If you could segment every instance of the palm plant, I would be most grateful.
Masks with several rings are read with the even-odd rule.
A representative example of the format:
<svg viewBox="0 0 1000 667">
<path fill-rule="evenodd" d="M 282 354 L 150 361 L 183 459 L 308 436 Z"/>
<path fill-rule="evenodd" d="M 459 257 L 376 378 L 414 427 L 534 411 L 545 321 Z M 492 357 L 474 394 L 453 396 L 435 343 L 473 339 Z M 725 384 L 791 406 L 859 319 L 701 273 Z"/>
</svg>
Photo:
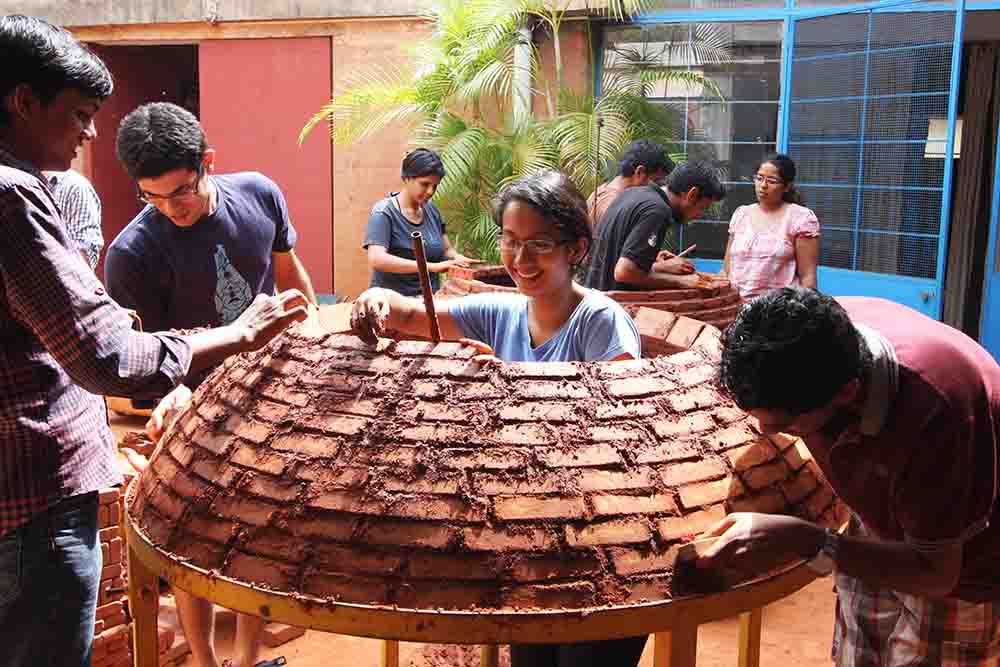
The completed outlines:
<svg viewBox="0 0 1000 667">
<path fill-rule="evenodd" d="M 333 142 L 342 145 L 357 143 L 393 124 L 406 123 L 412 130 L 412 142 L 439 151 L 447 173 L 434 198 L 461 250 L 489 261 L 498 261 L 490 201 L 507 182 L 547 167 L 559 169 L 569 175 L 586 195 L 592 191 L 603 166 L 618 158 L 625 144 L 640 136 L 657 140 L 677 155 L 674 111 L 647 98 L 663 82 L 700 87 L 721 99 L 721 91 L 711 79 L 691 70 L 677 68 L 664 61 L 664 51 L 616 50 L 614 67 L 604 67 L 600 98 L 591 90 L 575 92 L 563 87 L 560 31 L 571 0 L 434 0 L 424 17 L 435 27 L 431 37 L 410 47 L 411 68 L 370 67 L 349 80 L 346 91 L 324 106 L 302 129 L 300 142 L 319 124 L 328 121 Z M 532 100 L 517 104 L 518 78 L 528 75 L 533 82 L 538 68 L 538 52 L 520 28 L 532 24 L 550 31 L 554 48 L 555 91 L 531 85 L 530 96 L 542 99 L 548 112 L 543 118 L 526 111 Z M 620 21 L 644 10 L 648 0 L 606 0 L 589 8 Z M 702 39 L 698 46 L 702 60 L 727 58 L 726 49 Z M 514 57 L 519 48 L 524 57 Z"/>
</svg>

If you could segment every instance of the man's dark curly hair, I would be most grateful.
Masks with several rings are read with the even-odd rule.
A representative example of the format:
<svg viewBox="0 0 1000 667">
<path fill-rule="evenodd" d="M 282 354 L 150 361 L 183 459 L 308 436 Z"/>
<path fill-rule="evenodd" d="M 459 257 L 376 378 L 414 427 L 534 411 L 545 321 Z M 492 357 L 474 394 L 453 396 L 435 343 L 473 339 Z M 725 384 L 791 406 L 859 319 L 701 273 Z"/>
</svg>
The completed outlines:
<svg viewBox="0 0 1000 667">
<path fill-rule="evenodd" d="M 864 367 L 860 335 L 842 306 L 831 297 L 807 288 L 783 288 L 752 300 L 743 307 L 734 323 L 727 328 L 722 337 L 723 349 L 719 373 L 719 383 L 731 393 L 738 405 L 745 410 L 759 408 L 784 410 L 792 414 L 800 414 L 826 405 L 852 379 L 861 377 Z"/>
</svg>

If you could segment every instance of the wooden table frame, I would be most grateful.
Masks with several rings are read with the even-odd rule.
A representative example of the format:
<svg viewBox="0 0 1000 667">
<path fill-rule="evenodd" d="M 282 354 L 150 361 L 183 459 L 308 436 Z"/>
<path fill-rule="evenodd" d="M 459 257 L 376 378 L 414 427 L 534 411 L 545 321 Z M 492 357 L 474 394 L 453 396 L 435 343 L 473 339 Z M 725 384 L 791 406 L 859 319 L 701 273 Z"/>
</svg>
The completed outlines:
<svg viewBox="0 0 1000 667">
<path fill-rule="evenodd" d="M 758 667 L 762 608 L 801 589 L 817 577 L 801 562 L 768 578 L 742 584 L 719 594 L 581 611 L 494 612 L 428 611 L 331 602 L 307 596 L 279 593 L 219 576 L 162 553 L 133 525 L 127 513 L 123 525 L 128 547 L 129 596 L 133 619 L 134 667 L 158 667 L 158 621 L 159 577 L 192 594 L 234 610 L 292 625 L 340 634 L 383 639 L 382 666 L 398 667 L 400 642 L 483 644 L 482 667 L 496 667 L 499 645 L 513 643 L 558 643 L 607 639 L 654 634 L 654 667 L 695 667 L 698 628 L 699 624 L 740 615 L 739 667 Z"/>
</svg>

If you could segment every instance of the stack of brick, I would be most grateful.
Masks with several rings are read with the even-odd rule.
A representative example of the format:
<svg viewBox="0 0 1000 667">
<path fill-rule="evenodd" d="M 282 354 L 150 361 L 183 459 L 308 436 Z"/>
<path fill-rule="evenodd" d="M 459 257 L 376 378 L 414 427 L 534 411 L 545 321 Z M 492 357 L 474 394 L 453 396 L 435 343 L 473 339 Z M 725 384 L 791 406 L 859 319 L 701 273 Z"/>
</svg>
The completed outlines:
<svg viewBox="0 0 1000 667">
<path fill-rule="evenodd" d="M 639 308 L 644 307 L 683 315 L 722 329 L 733 321 L 743 302 L 737 290 L 727 281 L 713 274 L 699 274 L 700 282 L 698 287 L 689 289 L 642 290 L 630 291 L 608 291 L 607 295 L 624 306 L 627 311 L 634 316 Z M 438 293 L 439 297 L 447 298 L 487 292 L 517 292 L 504 266 L 478 266 L 474 267 L 455 267 L 449 270 L 448 279 Z"/>
<path fill-rule="evenodd" d="M 648 601 L 667 602 L 677 593 L 672 587 L 674 553 L 700 531 L 732 510 L 792 513 L 832 527 L 844 519 L 838 504 L 797 439 L 767 436 L 712 383 L 719 350 L 717 329 L 702 327 L 688 351 L 656 358 L 614 363 L 508 363 L 484 367 L 470 360 L 474 350 L 457 344 L 382 340 L 376 350 L 352 336 L 330 334 L 317 339 L 294 329 L 263 350 L 231 359 L 200 386 L 187 412 L 172 426 L 127 508 L 138 529 L 163 553 L 222 577 L 312 601 L 428 609 L 583 609 Z"/>
<path fill-rule="evenodd" d="M 92 656 L 92 667 L 128 667 L 132 664 L 131 653 L 131 625 L 127 611 L 127 593 L 125 583 L 124 543 L 120 529 L 122 512 L 121 495 L 118 488 L 111 488 L 100 492 L 99 526 L 103 565 L 98 596 L 95 632 Z"/>
</svg>

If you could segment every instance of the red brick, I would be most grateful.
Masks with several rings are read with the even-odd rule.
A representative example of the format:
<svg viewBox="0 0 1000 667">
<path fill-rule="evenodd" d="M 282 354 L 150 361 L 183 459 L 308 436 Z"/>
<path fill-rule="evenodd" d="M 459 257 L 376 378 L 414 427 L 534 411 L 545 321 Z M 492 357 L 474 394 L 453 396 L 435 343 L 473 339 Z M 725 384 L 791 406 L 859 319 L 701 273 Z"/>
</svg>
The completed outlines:
<svg viewBox="0 0 1000 667">
<path fill-rule="evenodd" d="M 499 429 L 496 434 L 496 438 L 500 443 L 515 445 L 546 445 L 553 444 L 556 440 L 554 434 L 544 427 L 536 425 L 519 425 L 517 426 L 504 426 Z"/>
<path fill-rule="evenodd" d="M 743 491 L 742 486 L 739 481 L 733 478 L 728 478 L 717 481 L 709 482 L 681 487 L 679 491 L 682 505 L 685 509 L 691 509 L 719 502 L 728 498 L 741 495 Z"/>
<path fill-rule="evenodd" d="M 108 543 L 102 543 L 101 545 L 102 559 L 102 563 L 106 564 L 110 562 L 110 548 Z"/>
<path fill-rule="evenodd" d="M 424 498 L 417 497 L 401 499 L 389 505 L 384 512 L 385 515 L 407 518 L 443 521 L 457 521 L 475 523 L 484 522 L 486 518 L 485 510 L 481 507 L 473 505 L 459 497 L 440 497 Z"/>
<path fill-rule="evenodd" d="M 331 410 L 336 412 L 365 417 L 373 417 L 377 415 L 383 403 L 372 399 L 349 399 L 351 400 L 341 401 L 334 403 L 330 406 Z"/>
<path fill-rule="evenodd" d="M 118 600 L 97 607 L 95 618 L 99 620 L 109 618 L 124 613 L 124 606 L 122 601 Z"/>
<path fill-rule="evenodd" d="M 304 635 L 307 629 L 279 623 L 275 623 L 271 622 L 266 625 L 262 632 L 261 637 L 262 643 L 269 648 L 277 648 Z"/>
<path fill-rule="evenodd" d="M 571 525 L 564 526 L 567 542 L 571 546 L 596 546 L 647 542 L 651 537 L 651 532 L 645 521 L 639 520 L 622 520 L 593 523 L 579 528 Z"/>
<path fill-rule="evenodd" d="M 273 475 L 281 475 L 289 463 L 289 459 L 276 454 L 267 449 L 260 449 L 248 444 L 242 444 L 231 456 L 231 462 L 248 467 L 258 471 Z"/>
<path fill-rule="evenodd" d="M 443 342 L 435 343 L 431 341 L 401 340 L 394 343 L 393 353 L 403 356 L 432 356 L 448 358 L 471 358 L 474 354 L 474 348 L 455 342 Z"/>
<path fill-rule="evenodd" d="M 746 470 L 752 467 L 768 463 L 776 458 L 777 453 L 765 439 L 758 439 L 757 441 L 747 445 L 726 452 L 726 456 L 732 464 L 735 470 L 740 471 Z"/>
<path fill-rule="evenodd" d="M 413 479 L 393 476 L 386 479 L 384 483 L 385 490 L 400 493 L 415 493 L 457 495 L 460 489 L 460 479 L 454 476 L 429 478 L 415 474 Z"/>
<path fill-rule="evenodd" d="M 793 446 L 785 450 L 784 455 L 786 461 L 793 470 L 799 470 L 812 458 L 810 453 L 802 440 L 797 440 Z"/>
<path fill-rule="evenodd" d="M 590 440 L 596 442 L 634 442 L 644 439 L 645 435 L 643 431 L 635 428 L 612 426 L 596 426 L 590 428 Z"/>
<path fill-rule="evenodd" d="M 784 451 L 798 442 L 800 442 L 800 439 L 794 436 L 777 432 L 776 434 L 769 434 L 766 436 L 780 451 Z"/>
<path fill-rule="evenodd" d="M 544 528 L 532 527 L 509 527 L 505 528 L 475 527 L 462 530 L 465 545 L 470 549 L 476 551 L 491 551 L 504 552 L 512 550 L 527 551 L 550 550 L 556 547 L 557 543 L 553 534 Z"/>
<path fill-rule="evenodd" d="M 414 466 L 417 462 L 421 452 L 421 448 L 390 444 L 375 450 L 353 450 L 351 462 L 358 465 L 375 462 L 397 468 L 406 468 Z"/>
<path fill-rule="evenodd" d="M 450 609 L 480 609 L 485 605 L 494 604 L 496 593 L 495 584 L 470 581 L 455 582 L 439 581 L 434 582 L 409 580 L 405 584 L 396 588 L 394 603 L 398 608 L 421 609 L 445 608 Z"/>
<path fill-rule="evenodd" d="M 661 469 L 660 473 L 664 483 L 671 487 L 678 486 L 720 477 L 727 474 L 727 468 L 715 459 L 702 459 L 702 460 L 685 463 L 676 463 Z"/>
<path fill-rule="evenodd" d="M 170 480 L 170 487 L 181 497 L 193 501 L 212 495 L 213 489 L 211 485 L 195 476 L 183 472 L 179 472 Z"/>
<path fill-rule="evenodd" d="M 451 425 L 423 424 L 418 426 L 413 426 L 402 429 L 399 434 L 400 439 L 410 442 L 432 444 L 436 445 L 444 443 L 471 444 L 470 439 L 479 442 L 479 438 L 465 429 Z"/>
<path fill-rule="evenodd" d="M 309 595 L 322 598 L 357 604 L 384 604 L 389 595 L 389 584 L 383 580 L 374 578 L 365 578 L 356 576 L 330 575 L 311 569 L 304 578 L 303 591 Z"/>
<path fill-rule="evenodd" d="M 663 463 L 698 457 L 700 453 L 693 442 L 681 440 L 670 441 L 644 449 L 636 454 L 636 461 L 639 463 Z"/>
<path fill-rule="evenodd" d="M 596 515 L 600 516 L 615 515 L 652 514 L 675 511 L 676 506 L 672 496 L 664 494 L 655 494 L 651 495 L 597 495 L 590 497 Z"/>
<path fill-rule="evenodd" d="M 100 529 L 98 541 L 101 542 L 107 542 L 109 543 L 113 540 L 121 537 L 121 530 L 119 526 Z"/>
<path fill-rule="evenodd" d="M 784 497 L 775 489 L 767 489 L 762 492 L 752 495 L 744 496 L 730 500 L 729 505 L 732 512 L 780 513 L 786 511 L 787 507 Z"/>
<path fill-rule="evenodd" d="M 503 398 L 507 393 L 494 385 L 487 382 L 467 382 L 454 384 L 454 394 L 456 398 L 462 401 L 477 401 Z"/>
<path fill-rule="evenodd" d="M 290 410 L 290 406 L 284 404 L 268 401 L 259 401 L 256 407 L 255 417 L 267 422 L 278 423 L 283 421 L 288 417 Z"/>
<path fill-rule="evenodd" d="M 422 380 L 413 382 L 411 389 L 414 396 L 421 399 L 432 399 L 441 398 L 444 394 L 448 384 L 435 381 Z"/>
<path fill-rule="evenodd" d="M 176 521 L 182 516 L 186 508 L 184 501 L 164 485 L 160 484 L 156 488 L 155 492 L 150 495 L 149 502 L 162 515 Z M 117 534 L 117 527 L 110 527 L 102 530 L 113 530 Z"/>
<path fill-rule="evenodd" d="M 414 359 L 410 368 L 420 377 L 436 377 L 471 378 L 479 374 L 482 370 L 482 365 L 471 360 L 444 359 L 432 358 Z M 393 372 L 385 368 L 382 372 Z"/>
<path fill-rule="evenodd" d="M 500 417 L 503 421 L 518 421 L 537 422 L 541 421 L 560 422 L 573 422 L 578 421 L 579 417 L 576 413 L 576 408 L 573 404 L 561 403 L 551 403 L 540 402 L 536 403 L 524 403 L 504 406 L 501 410 Z"/>
<path fill-rule="evenodd" d="M 606 383 L 607 389 L 611 396 L 621 399 L 642 397 L 662 394 L 675 389 L 675 384 L 663 377 L 656 377 L 644 376 L 642 377 L 613 380 Z"/>
<path fill-rule="evenodd" d="M 289 520 L 286 527 L 296 537 L 344 542 L 350 540 L 357 526 L 357 518 L 342 515 L 313 518 Z"/>
<path fill-rule="evenodd" d="M 670 312 L 646 307 L 638 307 L 633 319 L 640 334 L 643 338 L 648 338 L 660 341 L 665 341 L 678 318 Z"/>
<path fill-rule="evenodd" d="M 679 379 L 679 384 L 686 388 L 713 381 L 717 373 L 717 369 L 712 365 L 708 364 L 704 364 L 687 369 L 681 372 Z"/>
<path fill-rule="evenodd" d="M 223 573 L 234 578 L 244 581 L 251 582 L 258 586 L 265 586 L 280 590 L 287 590 L 296 585 L 297 568 L 274 560 L 250 555 L 239 552 L 233 552 L 227 559 Z"/>
<path fill-rule="evenodd" d="M 472 411 L 459 407 L 441 403 L 432 403 L 423 401 L 419 401 L 407 414 L 407 419 L 414 421 L 433 421 L 463 423 L 469 423 L 474 415 Z"/>
<path fill-rule="evenodd" d="M 811 518 L 818 519 L 829 507 L 834 500 L 833 494 L 828 487 L 820 485 L 816 490 L 808 499 L 806 503 L 806 507 Z"/>
<path fill-rule="evenodd" d="M 589 608 L 595 605 L 596 588 L 593 583 L 586 580 L 566 583 L 545 585 L 529 585 L 515 586 L 504 591 L 502 599 L 502 605 L 515 608 L 538 608 L 542 609 L 579 608 Z"/>
<path fill-rule="evenodd" d="M 689 349 L 695 341 L 705 326 L 703 322 L 683 316 L 679 316 L 668 334 L 666 342 L 679 349 Z"/>
<path fill-rule="evenodd" d="M 658 410 L 656 403 L 651 401 L 638 401 L 632 402 L 614 404 L 606 403 L 599 404 L 596 408 L 596 417 L 600 420 L 623 419 L 633 419 L 652 416 L 656 414 Z"/>
<path fill-rule="evenodd" d="M 107 488 L 99 492 L 99 503 L 101 506 L 113 504 L 118 502 L 120 498 L 120 493 L 118 488 Z"/>
<path fill-rule="evenodd" d="M 258 390 L 259 395 L 271 400 L 285 402 L 299 407 L 303 407 L 309 404 L 310 400 L 309 394 L 299 391 L 291 391 L 282 385 L 275 383 Z"/>
<path fill-rule="evenodd" d="M 489 449 L 466 450 L 450 449 L 445 451 L 440 459 L 442 465 L 453 468 L 465 469 L 503 470 L 526 467 L 527 457 L 523 452 L 508 448 L 487 448 Z"/>
<path fill-rule="evenodd" d="M 188 443 L 179 436 L 175 436 L 171 440 L 167 449 L 169 453 L 181 466 L 185 467 L 189 465 L 194 456 L 196 449 L 188 445 Z"/>
<path fill-rule="evenodd" d="M 473 478 L 473 484 L 478 492 L 489 496 L 502 495 L 539 494 L 559 493 L 565 490 L 567 485 L 554 476 L 546 476 L 535 479 L 518 479 L 517 477 L 501 473 L 474 473 Z"/>
<path fill-rule="evenodd" d="M 720 424 L 727 425 L 733 422 L 742 420 L 747 417 L 746 413 L 734 406 L 720 406 L 712 411 L 712 417 Z"/>
<path fill-rule="evenodd" d="M 602 443 L 598 444 L 547 449 L 539 452 L 539 457 L 545 465 L 555 468 L 600 466 L 604 465 L 621 464 L 622 460 L 616 449 L 610 445 Z"/>
<path fill-rule="evenodd" d="M 632 359 L 612 363 L 602 364 L 597 367 L 600 377 L 605 378 L 609 378 L 640 375 L 653 367 L 647 359 Z"/>
<path fill-rule="evenodd" d="M 272 514 L 281 508 L 277 505 L 271 503 L 239 496 L 224 496 L 216 499 L 212 506 L 212 510 L 221 516 L 252 525 L 261 526 L 268 523 Z"/>
<path fill-rule="evenodd" d="M 315 481 L 333 486 L 353 488 L 361 486 L 367 482 L 369 474 L 367 468 L 355 467 L 333 468 L 327 465 L 313 463 L 300 466 L 296 473 L 296 478 L 311 481 Z"/>
<path fill-rule="evenodd" d="M 272 449 L 290 452 L 310 457 L 335 458 L 339 449 L 337 445 L 328 438 L 322 438 L 310 433 L 291 432 L 281 434 L 275 437 L 271 445 Z"/>
<path fill-rule="evenodd" d="M 600 573 L 602 569 L 601 561 L 591 553 L 583 552 L 575 552 L 570 554 L 563 554 L 559 556 L 525 556 L 516 560 L 511 570 L 511 575 L 516 581 L 525 582 L 583 578 Z"/>
<path fill-rule="evenodd" d="M 122 563 L 117 563 L 115 564 L 109 564 L 102 568 L 101 577 L 100 575 L 101 580 L 109 579 L 113 579 L 121 576 L 123 572 Z"/>
<path fill-rule="evenodd" d="M 810 494 L 819 484 L 816 478 L 809 469 L 805 469 L 792 479 L 782 484 L 781 489 L 789 503 L 793 504 L 797 504 Z"/>
<path fill-rule="evenodd" d="M 638 549 L 616 548 L 610 550 L 612 562 L 616 573 L 623 576 L 651 572 L 672 570 L 674 565 L 678 548 L 675 546 L 663 552 L 654 551 L 647 549 Z"/>
<path fill-rule="evenodd" d="M 290 481 L 272 478 L 257 474 L 250 474 L 245 481 L 245 489 L 247 493 L 282 503 L 289 503 L 297 497 L 303 485 Z"/>
<path fill-rule="evenodd" d="M 220 431 L 217 432 L 203 429 L 198 432 L 192 439 L 196 444 L 220 456 L 224 456 L 230 445 L 234 439 L 232 434 Z"/>
<path fill-rule="evenodd" d="M 663 439 L 683 437 L 713 429 L 716 425 L 711 417 L 703 413 L 693 414 L 675 419 L 656 420 L 653 424 L 656 435 Z"/>
<path fill-rule="evenodd" d="M 309 507 L 336 511 L 341 512 L 382 514 L 380 503 L 373 499 L 366 499 L 365 494 L 361 491 L 337 489 L 328 489 L 322 491 L 319 495 L 306 501 Z"/>
<path fill-rule="evenodd" d="M 291 563 L 298 563 L 305 560 L 310 551 L 310 546 L 300 540 L 296 540 L 291 534 L 269 527 L 260 529 L 243 531 L 240 536 L 239 548 L 247 552 Z"/>
<path fill-rule="evenodd" d="M 721 333 L 719 329 L 714 326 L 707 325 L 698 336 L 692 347 L 701 348 L 716 356 L 721 355 Z"/>
<path fill-rule="evenodd" d="M 453 530 L 449 527 L 444 525 L 413 521 L 380 521 L 366 526 L 358 537 L 357 542 L 378 545 L 389 545 L 411 547 L 426 547 L 440 549 L 446 549 L 455 537 Z"/>
<path fill-rule="evenodd" d="M 778 460 L 773 462 L 751 468 L 742 472 L 741 477 L 744 483 L 751 488 L 757 490 L 770 486 L 787 478 L 789 473 L 788 469 L 782 461 Z"/>
<path fill-rule="evenodd" d="M 682 392 L 678 392 L 673 395 L 667 396 L 667 400 L 672 409 L 676 412 L 681 413 L 689 412 L 693 410 L 712 406 L 719 402 L 719 398 L 717 392 L 707 387 L 698 387 Z"/>
<path fill-rule="evenodd" d="M 505 521 L 542 519 L 578 519 L 583 517 L 586 511 L 583 498 L 579 497 L 554 497 L 516 496 L 514 497 L 499 497 L 494 500 L 494 510 L 498 519 Z"/>
<path fill-rule="evenodd" d="M 186 518 L 183 529 L 186 533 L 205 541 L 209 541 L 221 544 L 227 544 L 239 528 L 238 524 L 228 521 L 222 520 L 216 517 L 207 518 L 202 515 L 193 513 Z"/>
<path fill-rule="evenodd" d="M 354 546 L 319 543 L 313 545 L 315 565 L 324 572 L 348 574 L 357 573 L 384 576 L 397 574 L 403 566 L 403 555 L 396 553 L 390 553 L 381 551 L 367 550 Z"/>
<path fill-rule="evenodd" d="M 736 425 L 727 428 L 708 437 L 707 440 L 709 445 L 719 451 L 729 449 L 740 445 L 747 444 L 754 441 L 754 437 L 743 425 Z"/>
<path fill-rule="evenodd" d="M 726 514 L 722 505 L 717 505 L 680 517 L 671 517 L 660 519 L 657 523 L 658 532 L 663 540 L 670 541 L 699 534 L 724 518 Z"/>
<path fill-rule="evenodd" d="M 579 489 L 584 492 L 652 488 L 655 484 L 654 471 L 646 466 L 624 471 L 594 470 L 582 470 L 578 479 Z"/>
<path fill-rule="evenodd" d="M 590 392 L 587 387 L 579 383 L 569 383 L 546 381 L 518 381 L 515 386 L 519 396 L 530 399 L 581 399 L 590 397 Z"/>
<path fill-rule="evenodd" d="M 450 554 L 426 553 L 415 553 L 408 558 L 408 576 L 417 579 L 441 579 L 445 577 L 457 580 L 493 580 L 497 579 L 500 567 L 492 555 L 478 552 L 474 553 Z"/>
<path fill-rule="evenodd" d="M 242 475 L 244 471 L 233 466 L 227 464 L 218 460 L 206 459 L 202 459 L 197 461 L 190 467 L 190 471 L 207 481 L 211 482 L 216 486 L 225 489 L 231 487 L 236 480 Z"/>
<path fill-rule="evenodd" d="M 528 378 L 547 379 L 551 378 L 566 379 L 575 379 L 579 377 L 579 371 L 574 364 L 566 362 L 537 363 L 533 362 L 510 362 L 502 365 L 501 369 L 504 375 L 515 379 Z"/>
<path fill-rule="evenodd" d="M 99 508 L 98 513 L 98 528 L 105 528 L 109 526 L 109 506 L 104 506 Z"/>
<path fill-rule="evenodd" d="M 331 435 L 348 436 L 355 436 L 360 434 L 368 427 L 368 420 L 355 417 L 339 415 L 315 415 L 298 420 L 298 424 L 305 428 L 315 429 Z"/>
</svg>

